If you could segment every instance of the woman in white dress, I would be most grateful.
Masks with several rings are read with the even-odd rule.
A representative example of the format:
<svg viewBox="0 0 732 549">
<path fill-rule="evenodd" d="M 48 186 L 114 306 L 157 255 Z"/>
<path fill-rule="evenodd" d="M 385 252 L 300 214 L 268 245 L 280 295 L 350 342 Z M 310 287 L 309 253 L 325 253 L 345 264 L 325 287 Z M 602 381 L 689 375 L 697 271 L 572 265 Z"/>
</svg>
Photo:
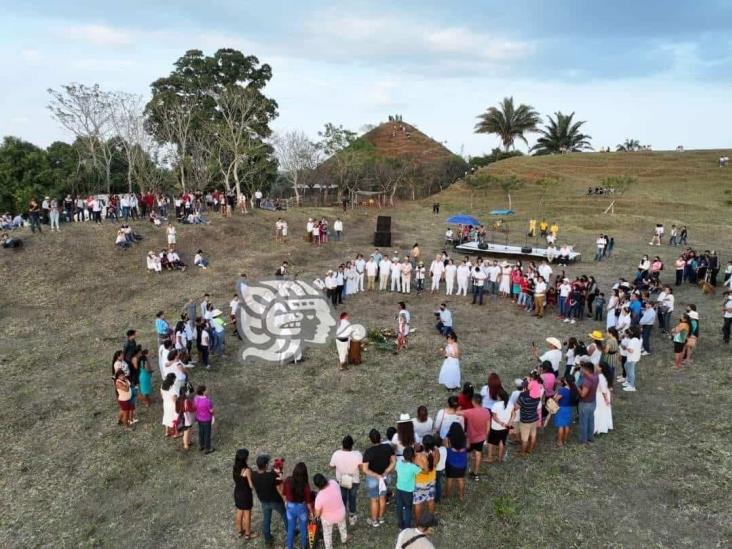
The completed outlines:
<svg viewBox="0 0 732 549">
<path fill-rule="evenodd" d="M 452 332 L 445 337 L 447 342 L 443 352 L 445 358 L 442 364 L 439 375 L 438 382 L 443 385 L 449 390 L 458 390 L 461 386 L 461 374 L 459 361 L 460 353 L 459 347 L 457 341 L 457 336 Z"/>
<path fill-rule="evenodd" d="M 613 293 L 610 298 L 607 305 L 606 310 L 606 330 L 616 326 L 617 321 L 616 310 L 619 306 L 619 290 L 613 290 Z"/>
<path fill-rule="evenodd" d="M 612 397 L 609 388 L 606 368 L 595 368 L 598 373 L 598 383 L 596 395 L 596 408 L 594 414 L 594 428 L 595 434 L 604 434 L 613 429 L 613 424 L 611 402 Z"/>
<path fill-rule="evenodd" d="M 165 437 L 175 436 L 178 415 L 176 411 L 176 402 L 177 398 L 176 389 L 176 373 L 169 373 L 163 381 L 161 389 L 161 396 L 163 404 L 163 416 L 162 423 L 165 429 Z"/>
<path fill-rule="evenodd" d="M 454 285 L 457 273 L 457 267 L 451 258 L 445 268 L 446 291 L 446 295 L 452 295 L 454 290 Z"/>
<path fill-rule="evenodd" d="M 168 246 L 177 244 L 176 243 L 176 230 L 174 226 L 169 223 L 166 229 Z"/>
<path fill-rule="evenodd" d="M 510 295 L 511 274 L 512 270 L 508 264 L 504 262 L 501 266 L 501 270 L 499 292 L 502 296 L 506 297 Z"/>
<path fill-rule="evenodd" d="M 351 295 L 357 293 L 357 274 L 355 268 L 350 261 L 346 263 L 345 272 L 345 295 Z"/>
</svg>

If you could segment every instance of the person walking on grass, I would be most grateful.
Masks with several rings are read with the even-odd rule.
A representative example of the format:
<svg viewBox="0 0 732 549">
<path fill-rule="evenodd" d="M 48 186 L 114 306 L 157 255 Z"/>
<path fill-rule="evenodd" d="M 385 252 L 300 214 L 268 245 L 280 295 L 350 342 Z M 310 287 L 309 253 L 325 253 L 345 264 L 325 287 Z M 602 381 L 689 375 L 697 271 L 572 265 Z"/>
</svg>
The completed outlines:
<svg viewBox="0 0 732 549">
<path fill-rule="evenodd" d="M 247 463 L 249 451 L 243 448 L 236 452 L 233 468 L 233 478 L 235 486 L 234 491 L 234 498 L 236 510 L 235 525 L 238 535 L 248 541 L 257 536 L 257 534 L 252 532 L 251 527 L 251 513 L 253 505 L 253 493 L 252 472 Z"/>
<path fill-rule="evenodd" d="M 214 407 L 212 402 L 207 393 L 207 389 L 205 385 L 200 385 L 197 389 L 193 404 L 194 404 L 195 417 L 198 424 L 199 436 L 199 450 L 204 452 L 205 454 L 209 454 L 215 451 L 211 443 L 212 426 L 214 419 Z"/>
</svg>

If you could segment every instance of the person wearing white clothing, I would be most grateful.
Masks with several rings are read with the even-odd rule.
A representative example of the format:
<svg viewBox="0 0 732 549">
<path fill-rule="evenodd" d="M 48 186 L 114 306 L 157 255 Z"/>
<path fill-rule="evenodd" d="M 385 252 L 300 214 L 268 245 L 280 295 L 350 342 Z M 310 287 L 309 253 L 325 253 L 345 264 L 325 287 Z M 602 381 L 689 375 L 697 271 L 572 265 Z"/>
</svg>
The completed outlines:
<svg viewBox="0 0 732 549">
<path fill-rule="evenodd" d="M 401 265 L 401 283 L 402 293 L 407 293 L 407 294 L 411 292 L 411 282 L 413 267 L 408 258 L 405 258 Z"/>
<path fill-rule="evenodd" d="M 429 271 L 432 278 L 431 293 L 434 293 L 439 290 L 440 281 L 444 273 L 445 267 L 444 262 L 441 255 L 438 255 L 432 262 Z"/>
<path fill-rule="evenodd" d="M 367 290 L 375 290 L 375 281 L 378 269 L 378 265 L 374 259 L 373 254 L 365 264 L 365 269 L 367 281 Z"/>
<path fill-rule="evenodd" d="M 451 258 L 445 268 L 444 273 L 446 284 L 446 295 L 452 295 L 453 293 L 454 285 L 457 274 L 457 268 L 454 264 L 453 260 Z"/>
<path fill-rule="evenodd" d="M 364 286 L 365 270 L 366 262 L 361 254 L 358 254 L 356 260 L 354 264 L 355 269 L 357 278 L 356 289 L 357 292 L 364 292 Z"/>
<path fill-rule="evenodd" d="M 457 286 L 457 290 L 456 295 L 461 295 L 466 296 L 468 289 L 468 283 L 470 276 L 470 268 L 466 262 L 464 262 L 456 269 Z"/>
<path fill-rule="evenodd" d="M 642 344 L 637 326 L 632 326 L 628 332 L 629 339 L 627 340 L 627 344 L 622 347 L 626 354 L 626 361 L 625 365 L 626 377 L 623 387 L 623 391 L 636 392 L 635 381 L 635 371 L 637 364 L 640 360 L 641 356 Z"/>
<path fill-rule="evenodd" d="M 391 263 L 391 268 L 390 272 L 391 278 L 391 282 L 390 291 L 395 292 L 393 291 L 400 292 L 401 290 L 401 280 L 402 266 L 399 262 L 398 258 L 394 257 Z"/>
<path fill-rule="evenodd" d="M 379 290 L 386 290 L 389 278 L 392 265 L 391 261 L 387 257 L 383 257 L 379 264 Z"/>
<path fill-rule="evenodd" d="M 352 326 L 347 312 L 342 312 L 339 321 L 336 332 L 336 347 L 338 355 L 339 369 L 343 370 L 347 369 L 348 352 L 349 350 L 352 332 Z"/>
<path fill-rule="evenodd" d="M 171 245 L 175 245 L 176 243 L 176 230 L 174 226 L 169 223 L 166 229 L 167 239 L 168 244 Z"/>
</svg>

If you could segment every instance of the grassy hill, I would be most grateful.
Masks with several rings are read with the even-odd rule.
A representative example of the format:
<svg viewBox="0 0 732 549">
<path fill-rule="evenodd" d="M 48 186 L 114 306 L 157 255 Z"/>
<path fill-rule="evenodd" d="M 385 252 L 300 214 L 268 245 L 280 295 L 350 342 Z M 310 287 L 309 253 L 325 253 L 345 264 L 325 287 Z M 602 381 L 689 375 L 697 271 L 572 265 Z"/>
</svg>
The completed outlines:
<svg viewBox="0 0 732 549">
<path fill-rule="evenodd" d="M 156 546 L 242 547 L 233 530 L 231 466 L 236 449 L 285 457 L 288 471 L 302 459 L 311 473 L 328 473 L 328 461 L 344 435 L 351 434 L 362 451 L 372 426 L 384 431 L 402 414 L 425 404 L 433 417 L 448 395 L 437 383 L 442 341 L 434 328 L 434 309 L 448 299 L 464 354 L 461 360 L 463 379 L 482 386 L 489 371 L 498 372 L 506 386 L 533 367 L 529 347 L 549 336 L 582 338 L 605 325 L 587 320 L 572 326 L 553 318 L 535 319 L 504 299 L 491 300 L 483 307 L 471 306 L 469 299 L 441 294 L 406 297 L 415 329 L 407 351 L 396 356 L 370 347 L 363 365 L 338 373 L 334 347 L 311 349 L 301 365 L 240 364 L 239 347 L 229 332 L 225 357 L 212 359 L 212 371 L 193 370 L 192 381 L 208 385 L 218 413 L 213 437 L 217 452 L 206 457 L 162 436 L 160 396 L 150 409 L 140 405 L 135 431 L 125 434 L 116 424 L 117 409 L 110 381 L 111 356 L 122 344 L 126 329 L 138 328 L 138 341 L 155 353 L 154 314 L 163 309 L 172 321 L 188 298 L 210 293 L 213 303 L 226 311 L 239 273 L 247 272 L 252 281 L 268 279 L 284 258 L 304 280 L 311 280 L 359 252 L 369 254 L 376 215 L 393 215 L 395 249 L 404 254 L 418 241 L 427 260 L 443 247 L 444 216 L 463 211 L 488 219 L 488 210 L 506 205 L 501 190 L 473 190 L 461 182 L 437 196 L 443 207 L 439 218 L 429 212 L 434 197 L 385 210 L 306 208 L 281 213 L 260 211 L 228 219 L 212 214 L 210 225 L 178 227 L 178 246 L 187 261 L 201 247 L 211 256 L 211 268 L 153 275 L 145 271 L 145 253 L 165 245 L 165 232 L 143 221 L 132 225 L 146 240 L 125 253 L 114 248 L 115 224 L 71 224 L 52 234 L 17 233 L 26 243 L 21 251 L 0 253 L 0 360 L 2 425 L 6 443 L 0 446 L 2 509 L 1 547 Z M 732 541 L 732 487 L 730 348 L 720 343 L 720 296 L 707 296 L 687 284 L 676 290 L 677 309 L 695 302 L 701 313 L 701 336 L 694 366 L 679 372 L 671 371 L 671 342 L 654 333 L 652 353 L 638 365 L 638 393 L 617 393 L 613 403 L 615 430 L 584 449 L 573 442 L 563 450 L 553 448 L 554 427 L 541 431 L 536 455 L 521 459 L 512 446 L 507 463 L 486 465 L 479 483 L 467 479 L 466 504 L 449 499 L 439 506 L 435 543 L 442 548 L 496 545 L 530 547 L 725 547 Z M 655 222 L 689 224 L 691 246 L 721 250 L 723 265 L 730 259 L 730 208 L 723 203 L 732 172 L 716 167 L 717 151 L 684 153 L 592 154 L 513 159 L 490 166 L 490 173 L 515 173 L 528 181 L 514 196 L 515 219 L 510 239 L 523 242 L 527 218 L 540 214 L 560 224 L 560 239 L 591 255 L 597 231 L 616 237 L 614 258 L 598 264 L 588 259 L 567 269 L 567 276 L 594 275 L 605 293 L 619 276 L 631 277 L 642 253 L 660 254 L 668 266 L 678 250 L 647 246 Z M 353 296 L 345 303 L 354 320 L 370 328 L 393 327 L 399 294 L 382 292 Z M 353 548 L 392 548 L 397 534 L 393 507 L 389 507 L 386 526 L 375 529 L 364 524 L 367 502 L 362 488 L 358 502 L 361 521 L 353 530 Z M 313 249 L 301 239 L 308 216 L 338 216 L 344 220 L 344 241 Z M 636 174 L 640 184 L 619 200 L 615 216 L 602 215 L 610 200 L 583 194 L 606 175 Z M 530 182 L 549 173 L 562 179 L 539 204 L 539 190 Z M 272 241 L 274 221 L 282 214 L 290 224 L 290 242 L 283 244 Z M 278 548 L 284 544 L 280 521 L 272 522 Z M 254 529 L 258 529 L 262 511 L 254 506 Z M 661 279 L 669 282 L 674 273 L 665 270 Z M 160 381 L 154 359 L 154 386 Z"/>
<path fill-rule="evenodd" d="M 374 146 L 379 155 L 389 158 L 396 158 L 411 157 L 423 162 L 433 162 L 448 159 L 455 155 L 442 144 L 436 141 L 408 123 L 400 121 L 391 121 L 380 124 L 360 137 Z"/>
</svg>

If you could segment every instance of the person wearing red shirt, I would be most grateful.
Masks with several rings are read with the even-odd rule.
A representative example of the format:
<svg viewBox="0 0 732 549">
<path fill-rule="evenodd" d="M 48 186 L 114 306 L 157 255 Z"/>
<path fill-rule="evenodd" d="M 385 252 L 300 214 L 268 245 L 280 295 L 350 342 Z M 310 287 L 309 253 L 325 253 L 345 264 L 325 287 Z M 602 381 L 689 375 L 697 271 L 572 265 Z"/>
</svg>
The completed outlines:
<svg viewBox="0 0 732 549">
<path fill-rule="evenodd" d="M 490 431 L 491 414 L 490 411 L 482 406 L 482 398 L 480 394 L 476 394 L 472 396 L 473 404 L 472 408 L 459 410 L 457 414 L 463 416 L 466 422 L 466 434 L 472 459 L 471 475 L 475 481 L 479 481 L 479 472 L 483 449 L 486 440 Z"/>
</svg>

